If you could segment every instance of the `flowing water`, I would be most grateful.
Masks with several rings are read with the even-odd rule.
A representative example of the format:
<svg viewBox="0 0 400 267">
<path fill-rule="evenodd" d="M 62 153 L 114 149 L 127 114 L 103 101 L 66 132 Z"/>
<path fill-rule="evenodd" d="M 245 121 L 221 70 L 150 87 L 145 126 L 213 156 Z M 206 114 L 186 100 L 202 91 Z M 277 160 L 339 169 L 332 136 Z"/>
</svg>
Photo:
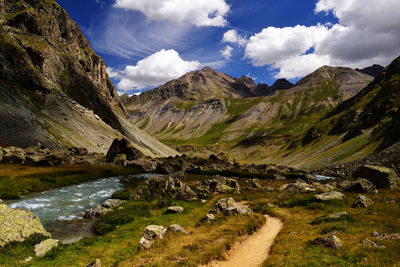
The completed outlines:
<svg viewBox="0 0 400 267">
<path fill-rule="evenodd" d="M 318 181 L 327 180 L 334 179 L 336 178 L 322 175 L 316 175 L 316 180 Z"/>
<path fill-rule="evenodd" d="M 7 202 L 9 208 L 20 208 L 28 210 L 32 212 L 40 219 L 46 230 L 52 234 L 53 238 L 59 239 L 62 243 L 69 243 L 74 242 L 86 236 L 93 235 L 93 220 L 83 219 L 84 211 L 103 202 L 111 197 L 114 192 L 125 188 L 118 177 L 110 177 L 84 183 L 55 189 L 35 194 L 24 196 L 21 199 Z M 133 179 L 154 177 L 156 174 L 143 174 L 141 175 L 133 175 L 129 177 Z"/>
</svg>

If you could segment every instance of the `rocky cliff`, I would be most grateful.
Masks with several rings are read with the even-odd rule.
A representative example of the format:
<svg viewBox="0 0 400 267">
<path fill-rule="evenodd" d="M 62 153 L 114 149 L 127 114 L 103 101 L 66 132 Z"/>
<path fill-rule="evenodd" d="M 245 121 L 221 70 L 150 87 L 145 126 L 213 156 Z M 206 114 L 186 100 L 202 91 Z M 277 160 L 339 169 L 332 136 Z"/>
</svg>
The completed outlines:
<svg viewBox="0 0 400 267">
<path fill-rule="evenodd" d="M 139 130 L 126 120 L 124 107 L 114 87 L 108 77 L 105 63 L 92 49 L 76 23 L 72 21 L 64 9 L 52 0 L 33 1 L 29 0 L 0 0 L 0 92 L 1 118 L 0 143 L 19 146 L 35 145 L 38 141 L 49 147 L 73 146 L 82 146 L 94 151 L 106 151 L 113 138 L 123 135 L 128 136 L 146 155 L 174 155 L 173 151 Z"/>
</svg>

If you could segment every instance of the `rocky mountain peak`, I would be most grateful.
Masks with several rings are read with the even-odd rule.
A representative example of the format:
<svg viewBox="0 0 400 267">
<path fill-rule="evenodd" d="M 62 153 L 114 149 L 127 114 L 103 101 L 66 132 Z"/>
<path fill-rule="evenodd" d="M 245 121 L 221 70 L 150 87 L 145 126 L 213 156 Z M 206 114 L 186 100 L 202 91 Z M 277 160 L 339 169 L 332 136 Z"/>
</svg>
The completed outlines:
<svg viewBox="0 0 400 267">
<path fill-rule="evenodd" d="M 362 69 L 356 69 L 356 70 L 365 74 L 367 74 L 373 77 L 377 77 L 378 75 L 384 68 L 383 66 L 376 64 L 373 65 Z"/>
<path fill-rule="evenodd" d="M 271 89 L 275 91 L 280 90 L 286 90 L 292 88 L 294 85 L 286 79 L 282 78 L 276 80 L 274 84 L 271 87 Z"/>
</svg>

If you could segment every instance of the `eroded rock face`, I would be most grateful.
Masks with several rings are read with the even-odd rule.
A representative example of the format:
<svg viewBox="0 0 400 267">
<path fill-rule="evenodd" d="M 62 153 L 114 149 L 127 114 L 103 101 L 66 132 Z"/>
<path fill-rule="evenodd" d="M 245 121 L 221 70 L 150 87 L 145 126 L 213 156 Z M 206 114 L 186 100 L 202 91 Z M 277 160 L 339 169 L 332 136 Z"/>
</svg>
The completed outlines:
<svg viewBox="0 0 400 267">
<path fill-rule="evenodd" d="M 59 241 L 54 239 L 49 239 L 45 240 L 36 245 L 35 246 L 35 255 L 38 257 L 42 257 L 55 247 L 57 247 L 59 243 Z"/>
<path fill-rule="evenodd" d="M 374 204 L 373 200 L 363 195 L 359 195 L 355 200 L 352 206 L 352 207 L 357 208 L 365 208 L 370 206 Z"/>
<path fill-rule="evenodd" d="M 191 201 L 197 198 L 197 194 L 187 185 L 178 179 L 167 176 L 161 177 L 156 177 L 148 179 L 145 183 L 137 188 L 135 193 L 132 194 L 131 199 L 134 200 L 139 200 L 148 199 L 156 197 L 168 197 L 173 198 L 178 200 Z"/>
<path fill-rule="evenodd" d="M 344 194 L 341 193 L 336 191 L 331 191 L 333 192 L 329 192 L 320 194 L 314 196 L 314 200 L 315 199 L 319 201 L 339 200 L 340 200 L 344 198 Z"/>
<path fill-rule="evenodd" d="M 123 139 L 115 139 L 109 149 L 107 153 L 106 157 L 108 161 L 114 161 L 117 156 L 120 155 L 124 155 L 126 156 L 125 160 L 136 160 L 144 157 L 143 153 L 141 152 L 132 145 L 126 138 L 121 138 Z"/>
<path fill-rule="evenodd" d="M 367 179 L 379 189 L 381 188 L 383 189 L 400 190 L 400 179 L 397 175 L 393 169 L 388 168 L 380 166 L 368 165 L 364 165 L 356 170 L 353 174 L 354 177 L 358 177 Z"/>
<path fill-rule="evenodd" d="M 335 235 L 334 234 L 330 234 L 325 237 L 319 237 L 311 241 L 311 244 L 315 245 L 324 246 L 333 249 L 341 249 L 342 247 L 342 243 L 340 239 Z"/>
<path fill-rule="evenodd" d="M 0 204 L 0 247 L 2 247 L 8 243 L 14 241 L 22 242 L 34 234 L 39 234 L 50 237 L 52 236 L 46 231 L 38 218 L 34 214 L 29 211 L 24 210 L 20 209 L 9 209 L 5 204 Z"/>
<path fill-rule="evenodd" d="M 139 250 L 146 250 L 150 248 L 156 240 L 161 239 L 163 239 L 168 229 L 166 227 L 157 225 L 150 225 L 145 228 L 144 233 L 139 243 Z"/>
</svg>

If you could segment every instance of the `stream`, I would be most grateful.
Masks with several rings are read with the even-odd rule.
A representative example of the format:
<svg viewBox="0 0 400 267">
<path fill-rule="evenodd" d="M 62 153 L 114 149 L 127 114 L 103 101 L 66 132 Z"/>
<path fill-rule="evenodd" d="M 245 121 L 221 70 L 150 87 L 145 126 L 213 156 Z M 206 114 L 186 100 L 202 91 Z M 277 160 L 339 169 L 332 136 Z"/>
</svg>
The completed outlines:
<svg viewBox="0 0 400 267">
<path fill-rule="evenodd" d="M 7 205 L 11 208 L 20 208 L 28 210 L 35 214 L 40 220 L 47 231 L 53 235 L 51 236 L 63 243 L 73 243 L 85 237 L 95 235 L 93 227 L 94 220 L 84 219 L 83 217 L 84 211 L 94 206 L 101 204 L 107 199 L 111 197 L 113 193 L 124 188 L 119 177 L 111 177 L 87 182 L 81 184 L 68 186 L 34 194 L 26 195 L 17 200 L 7 201 Z M 131 175 L 129 179 L 148 178 L 155 176 L 157 174 L 142 174 L 138 175 Z"/>
</svg>

